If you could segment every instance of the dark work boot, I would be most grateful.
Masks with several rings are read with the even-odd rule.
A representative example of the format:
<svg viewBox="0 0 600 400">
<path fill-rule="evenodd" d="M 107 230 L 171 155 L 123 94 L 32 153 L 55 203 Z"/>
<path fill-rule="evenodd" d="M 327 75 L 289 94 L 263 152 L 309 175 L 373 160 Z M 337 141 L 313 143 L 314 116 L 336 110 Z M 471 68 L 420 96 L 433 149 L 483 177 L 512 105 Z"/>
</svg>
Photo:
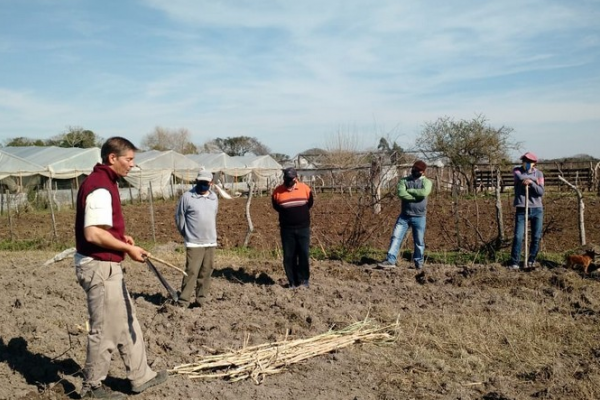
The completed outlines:
<svg viewBox="0 0 600 400">
<path fill-rule="evenodd" d="M 152 379 L 143 384 L 142 384 L 138 386 L 132 386 L 131 390 L 135 393 L 140 393 L 149 388 L 160 384 L 165 382 L 167 380 L 168 374 L 166 370 L 161 370 L 163 371 L 158 372 L 156 376 Z"/>
<path fill-rule="evenodd" d="M 104 386 L 100 386 L 95 388 L 84 389 L 80 397 L 83 399 L 102 399 L 119 400 L 126 399 L 126 395 L 122 393 L 112 391 Z"/>
</svg>

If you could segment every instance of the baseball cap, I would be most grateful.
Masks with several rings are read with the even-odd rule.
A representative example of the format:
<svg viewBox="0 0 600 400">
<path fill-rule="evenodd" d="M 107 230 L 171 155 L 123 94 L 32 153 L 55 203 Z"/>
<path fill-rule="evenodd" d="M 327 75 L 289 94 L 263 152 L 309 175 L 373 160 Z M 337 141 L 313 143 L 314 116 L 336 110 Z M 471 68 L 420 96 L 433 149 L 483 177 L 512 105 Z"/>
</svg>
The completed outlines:
<svg viewBox="0 0 600 400">
<path fill-rule="evenodd" d="M 283 178 L 286 179 L 290 179 L 297 178 L 297 172 L 294 167 L 289 167 L 283 170 Z"/>
<path fill-rule="evenodd" d="M 196 181 L 207 181 L 209 182 L 213 180 L 213 175 L 211 172 L 204 170 L 199 172 L 196 178 Z"/>
<path fill-rule="evenodd" d="M 527 152 L 521 156 L 521 159 L 522 161 L 527 160 L 533 162 L 537 162 L 538 160 L 537 156 L 533 153 L 531 152 Z"/>
</svg>

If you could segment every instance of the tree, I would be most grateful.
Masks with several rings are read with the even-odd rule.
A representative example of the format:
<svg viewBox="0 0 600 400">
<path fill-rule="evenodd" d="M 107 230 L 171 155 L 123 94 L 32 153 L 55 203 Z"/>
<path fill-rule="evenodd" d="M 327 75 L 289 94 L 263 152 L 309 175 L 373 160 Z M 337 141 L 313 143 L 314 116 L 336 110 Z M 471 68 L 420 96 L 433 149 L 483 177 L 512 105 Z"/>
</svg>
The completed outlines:
<svg viewBox="0 0 600 400">
<path fill-rule="evenodd" d="M 387 138 L 381 137 L 377 146 L 377 150 L 386 154 L 390 157 L 390 161 L 395 164 L 400 162 L 403 160 L 405 153 L 404 149 L 394 141 L 391 147 Z"/>
<path fill-rule="evenodd" d="M 32 139 L 24 137 L 16 137 L 18 138 L 7 139 L 5 142 L 5 146 L 9 147 L 10 146 L 14 147 L 35 146 L 45 146 L 46 144 L 43 140 L 39 139 Z"/>
<path fill-rule="evenodd" d="M 259 140 L 253 137 L 243 136 L 237 136 L 239 137 L 216 138 L 206 143 L 203 147 L 206 149 L 217 149 L 231 156 L 243 156 L 248 153 L 252 153 L 256 155 L 266 155 L 270 153 L 270 149 L 266 145 L 262 144 Z"/>
<path fill-rule="evenodd" d="M 324 161 L 328 165 L 340 168 L 351 168 L 366 162 L 364 154 L 361 150 L 363 136 L 355 129 L 348 127 L 340 127 L 335 133 L 327 136 L 326 141 L 326 155 Z"/>
<path fill-rule="evenodd" d="M 425 155 L 428 160 L 444 157 L 454 171 L 464 178 L 467 189 L 471 191 L 475 170 L 475 165 L 479 163 L 499 164 L 508 159 L 511 150 L 517 150 L 521 144 L 511 141 L 510 135 L 513 129 L 505 126 L 495 128 L 487 124 L 487 120 L 482 116 L 478 116 L 470 121 L 464 120 L 456 121 L 449 117 L 442 117 L 431 123 L 426 123 L 424 130 L 416 141 L 416 148 Z"/>
<path fill-rule="evenodd" d="M 290 161 L 290 157 L 286 154 L 280 153 L 272 153 L 269 155 L 279 163 L 282 164 L 286 163 Z"/>
<path fill-rule="evenodd" d="M 100 147 L 103 139 L 96 135 L 93 131 L 85 129 L 79 126 L 68 126 L 65 132 L 55 136 L 45 142 L 47 146 L 55 146 L 69 148 L 73 147 L 80 148 Z"/>
<path fill-rule="evenodd" d="M 174 130 L 157 126 L 154 131 L 144 136 L 141 143 L 142 150 L 155 150 L 162 151 L 173 150 L 183 154 L 197 154 L 197 147 L 191 142 L 191 136 L 189 131 L 185 128 L 181 128 Z"/>
</svg>

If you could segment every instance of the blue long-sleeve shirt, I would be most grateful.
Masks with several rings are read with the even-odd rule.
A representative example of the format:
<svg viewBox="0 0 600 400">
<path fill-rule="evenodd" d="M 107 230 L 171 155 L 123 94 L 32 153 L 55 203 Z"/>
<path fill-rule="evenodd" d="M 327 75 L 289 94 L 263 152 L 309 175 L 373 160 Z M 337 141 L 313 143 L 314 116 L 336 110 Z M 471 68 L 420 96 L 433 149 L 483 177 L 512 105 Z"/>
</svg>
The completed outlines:
<svg viewBox="0 0 600 400">
<path fill-rule="evenodd" d="M 184 239 L 186 246 L 199 246 L 208 247 L 217 245 L 216 217 L 218 209 L 218 196 L 210 190 L 207 195 L 199 195 L 194 188 L 183 194 L 179 201 L 175 214 L 175 221 L 177 229 Z"/>
</svg>

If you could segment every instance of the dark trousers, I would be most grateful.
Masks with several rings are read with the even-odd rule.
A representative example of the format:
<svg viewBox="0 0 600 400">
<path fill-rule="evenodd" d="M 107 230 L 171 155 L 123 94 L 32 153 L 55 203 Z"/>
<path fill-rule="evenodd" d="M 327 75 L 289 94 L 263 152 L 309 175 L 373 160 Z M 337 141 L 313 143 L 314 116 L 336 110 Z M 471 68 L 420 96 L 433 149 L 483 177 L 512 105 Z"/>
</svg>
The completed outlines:
<svg viewBox="0 0 600 400">
<path fill-rule="evenodd" d="M 310 227 L 297 229 L 291 228 L 281 228 L 280 230 L 283 252 L 283 262 L 286 275 L 290 286 L 293 287 L 299 286 L 302 284 L 308 284 L 310 275 L 309 266 Z"/>
</svg>

